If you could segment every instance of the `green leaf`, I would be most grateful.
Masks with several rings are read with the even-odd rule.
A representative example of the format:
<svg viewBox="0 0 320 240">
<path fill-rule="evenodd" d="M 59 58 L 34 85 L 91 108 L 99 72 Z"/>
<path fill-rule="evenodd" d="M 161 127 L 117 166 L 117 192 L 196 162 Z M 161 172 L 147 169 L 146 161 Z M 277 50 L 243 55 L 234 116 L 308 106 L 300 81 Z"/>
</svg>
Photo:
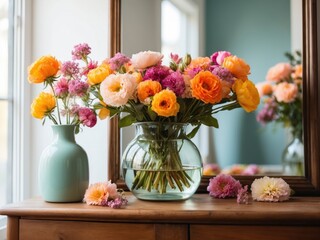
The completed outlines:
<svg viewBox="0 0 320 240">
<path fill-rule="evenodd" d="M 200 122 L 205 125 L 208 126 L 212 127 L 219 128 L 219 125 L 217 119 L 213 117 L 210 115 L 205 115 L 200 117 L 199 118 Z"/>
<path fill-rule="evenodd" d="M 90 92 L 97 98 L 101 101 L 103 101 L 103 99 L 99 92 L 95 91 Z"/>
<path fill-rule="evenodd" d="M 201 124 L 197 125 L 197 126 L 193 128 L 191 132 L 187 134 L 187 137 L 190 139 L 194 137 L 200 128 Z"/>
<path fill-rule="evenodd" d="M 147 111 L 149 116 L 152 121 L 156 121 L 155 120 L 157 116 L 157 115 L 152 109 L 151 111 L 151 106 L 150 108 L 149 106 Z"/>
<path fill-rule="evenodd" d="M 125 117 L 121 118 L 119 122 L 119 126 L 120 128 L 129 126 L 136 122 L 136 119 L 131 115 L 126 115 Z"/>
</svg>

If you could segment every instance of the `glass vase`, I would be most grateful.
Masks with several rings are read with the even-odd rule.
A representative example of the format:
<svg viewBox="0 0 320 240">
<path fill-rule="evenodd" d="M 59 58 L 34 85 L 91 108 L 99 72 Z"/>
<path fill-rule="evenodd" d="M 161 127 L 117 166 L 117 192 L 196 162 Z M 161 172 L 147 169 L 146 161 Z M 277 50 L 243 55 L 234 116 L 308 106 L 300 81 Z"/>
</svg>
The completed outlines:
<svg viewBox="0 0 320 240">
<path fill-rule="evenodd" d="M 282 157 L 283 175 L 302 176 L 304 175 L 304 146 L 301 137 L 295 136 L 291 142 L 286 146 L 283 152 Z"/>
<path fill-rule="evenodd" d="M 89 171 L 87 155 L 83 148 L 76 143 L 75 138 L 75 125 L 52 125 L 53 135 L 53 141 L 43 151 L 40 158 L 38 176 L 40 191 L 41 195 L 46 202 L 78 202 L 82 201 L 89 182 Z"/>
<path fill-rule="evenodd" d="M 195 193 L 201 181 L 202 173 L 202 161 L 199 151 L 196 146 L 186 135 L 186 124 L 175 124 L 149 122 L 147 123 L 139 123 L 135 125 L 136 129 L 136 136 L 127 146 L 122 157 L 122 172 L 126 184 L 131 191 L 137 198 L 145 200 L 167 201 L 188 199 Z"/>
</svg>

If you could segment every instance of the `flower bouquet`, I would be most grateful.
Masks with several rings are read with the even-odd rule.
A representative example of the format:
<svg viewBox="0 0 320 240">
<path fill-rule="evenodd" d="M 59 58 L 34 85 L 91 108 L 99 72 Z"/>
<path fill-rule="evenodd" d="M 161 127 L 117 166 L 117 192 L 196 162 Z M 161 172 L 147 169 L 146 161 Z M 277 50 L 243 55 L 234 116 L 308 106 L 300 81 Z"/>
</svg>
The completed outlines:
<svg viewBox="0 0 320 240">
<path fill-rule="evenodd" d="M 218 111 L 230 110 L 241 107 L 246 111 L 250 112 L 256 109 L 260 101 L 258 92 L 255 86 L 248 78 L 250 67 L 244 60 L 225 51 L 216 52 L 209 57 L 200 57 L 192 59 L 188 54 L 183 58 L 171 53 L 169 67 L 162 64 L 163 55 L 157 52 L 145 51 L 134 54 L 130 58 L 118 52 L 114 57 L 107 59 L 98 67 L 90 71 L 93 93 L 101 101 L 95 106 L 100 109 L 100 115 L 112 117 L 122 114 L 119 123 L 121 128 L 135 123 L 138 131 L 135 139 L 127 147 L 123 155 L 123 163 L 124 175 L 129 175 L 127 184 L 132 191 L 154 192 L 165 195 L 172 190 L 182 192 L 190 187 L 194 181 L 200 182 L 202 165 L 199 153 L 194 144 L 189 140 L 195 135 L 202 124 L 218 128 L 218 122 L 214 116 Z M 194 177 L 184 160 L 191 156 L 195 158 L 200 158 L 198 166 L 199 177 Z M 184 129 L 186 125 L 191 126 L 191 131 L 187 134 Z M 189 149 L 196 149 L 193 153 L 188 154 Z M 189 146 L 187 152 L 183 149 L 185 145 Z M 192 190 L 194 192 L 198 186 Z"/>
</svg>

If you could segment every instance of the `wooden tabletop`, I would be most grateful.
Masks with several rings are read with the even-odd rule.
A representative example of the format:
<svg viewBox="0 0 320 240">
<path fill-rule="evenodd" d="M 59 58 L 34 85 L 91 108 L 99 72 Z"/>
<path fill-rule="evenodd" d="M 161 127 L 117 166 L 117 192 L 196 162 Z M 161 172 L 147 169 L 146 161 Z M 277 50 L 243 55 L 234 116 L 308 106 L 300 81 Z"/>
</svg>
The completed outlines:
<svg viewBox="0 0 320 240">
<path fill-rule="evenodd" d="M 242 204 L 237 204 L 236 199 L 216 199 L 212 198 L 207 194 L 196 194 L 191 198 L 185 201 L 165 202 L 142 201 L 137 199 L 130 193 L 125 193 L 128 200 L 128 205 L 121 209 L 112 209 L 108 207 L 94 206 L 89 206 L 84 203 L 49 203 L 44 201 L 40 198 L 31 199 L 18 203 L 14 203 L 0 208 L 0 214 L 3 215 L 32 219 L 62 219 L 94 221 L 114 222 L 118 221 L 135 222 L 197 223 L 224 224 L 253 224 L 286 225 L 313 225 L 320 226 L 320 197 L 292 197 L 289 201 L 280 203 L 258 202 L 250 200 L 248 205 Z"/>
</svg>

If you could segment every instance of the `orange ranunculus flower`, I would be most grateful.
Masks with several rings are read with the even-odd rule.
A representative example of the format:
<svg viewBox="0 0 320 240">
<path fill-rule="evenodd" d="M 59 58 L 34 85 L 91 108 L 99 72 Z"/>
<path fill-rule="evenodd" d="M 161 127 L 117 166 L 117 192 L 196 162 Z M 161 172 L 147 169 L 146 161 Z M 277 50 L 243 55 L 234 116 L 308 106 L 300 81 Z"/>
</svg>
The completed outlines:
<svg viewBox="0 0 320 240">
<path fill-rule="evenodd" d="M 222 98 L 222 87 L 221 80 L 215 75 L 208 71 L 202 71 L 197 74 L 191 81 L 192 96 L 206 103 L 210 103 L 212 104 L 220 102 Z"/>
<path fill-rule="evenodd" d="M 87 81 L 89 85 L 95 85 L 100 83 L 108 76 L 112 73 L 112 71 L 109 65 L 104 63 L 101 64 L 101 65 L 94 69 L 90 70 L 88 74 L 87 75 Z"/>
<path fill-rule="evenodd" d="M 162 87 L 160 83 L 156 81 L 148 80 L 140 82 L 137 88 L 137 92 L 138 98 L 140 101 L 140 102 L 144 102 L 147 98 L 154 96 L 154 95 L 162 90 Z"/>
<path fill-rule="evenodd" d="M 294 72 L 292 74 L 292 78 L 295 79 L 300 79 L 302 78 L 303 70 L 302 66 L 300 63 L 298 66 L 297 64 L 294 68 Z"/>
<path fill-rule="evenodd" d="M 268 82 L 261 82 L 256 84 L 256 87 L 259 93 L 260 97 L 272 94 L 273 92 L 273 85 L 272 85 Z"/>
<path fill-rule="evenodd" d="M 244 80 L 246 80 L 249 78 L 247 77 L 250 73 L 250 67 L 243 59 L 239 58 L 236 56 L 229 56 L 224 59 L 222 66 L 230 71 L 236 78 Z"/>
<path fill-rule="evenodd" d="M 179 110 L 180 106 L 177 102 L 176 96 L 174 92 L 171 90 L 165 89 L 154 95 L 151 109 L 155 112 L 160 116 L 168 117 L 172 116 L 176 116 Z"/>
<path fill-rule="evenodd" d="M 60 65 L 58 61 L 52 56 L 48 55 L 49 56 L 43 56 L 36 60 L 32 65 L 28 67 L 28 81 L 31 83 L 40 83 L 45 82 L 47 78 L 52 77 L 56 75 L 59 69 Z"/>
<path fill-rule="evenodd" d="M 35 98 L 31 106 L 31 114 L 34 118 L 41 119 L 43 118 L 54 109 L 56 105 L 56 101 L 53 95 L 49 93 L 43 92 L 42 91 L 36 99 Z"/>
<path fill-rule="evenodd" d="M 234 84 L 233 87 L 233 91 L 236 93 L 238 101 L 241 106 L 246 112 L 250 112 L 256 110 L 260 102 L 260 99 L 258 91 L 254 84 L 249 80 L 244 81 L 240 79 L 237 79 Z"/>
<path fill-rule="evenodd" d="M 190 63 L 187 67 L 186 70 L 190 70 L 195 68 L 199 68 L 199 67 L 203 70 L 207 69 L 209 66 L 211 61 L 209 57 L 199 57 L 192 59 Z"/>
</svg>

